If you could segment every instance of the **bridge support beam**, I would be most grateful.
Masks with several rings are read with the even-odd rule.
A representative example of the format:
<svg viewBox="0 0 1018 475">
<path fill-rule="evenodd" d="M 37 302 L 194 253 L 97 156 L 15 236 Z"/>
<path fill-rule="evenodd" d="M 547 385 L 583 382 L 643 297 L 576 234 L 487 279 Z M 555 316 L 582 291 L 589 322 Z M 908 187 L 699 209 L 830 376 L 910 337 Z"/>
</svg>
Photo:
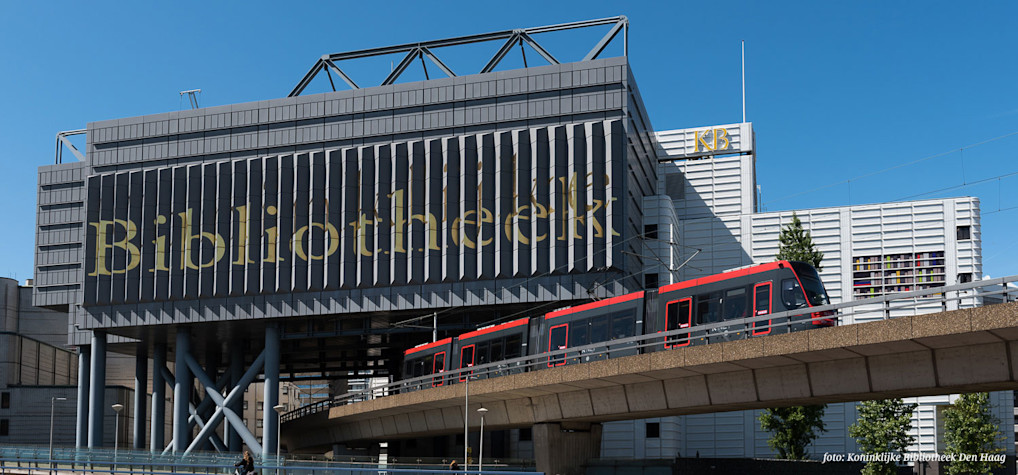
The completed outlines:
<svg viewBox="0 0 1018 475">
<path fill-rule="evenodd" d="M 600 458 L 600 453 L 602 426 L 598 423 L 540 423 L 534 425 L 532 430 L 537 471 L 547 474 L 572 475 L 582 475 L 584 471 L 583 466 L 591 459 Z"/>
<path fill-rule="evenodd" d="M 89 396 L 90 380 L 91 346 L 80 346 L 78 356 L 78 372 L 77 405 L 76 448 L 86 448 L 88 444 Z"/>
</svg>

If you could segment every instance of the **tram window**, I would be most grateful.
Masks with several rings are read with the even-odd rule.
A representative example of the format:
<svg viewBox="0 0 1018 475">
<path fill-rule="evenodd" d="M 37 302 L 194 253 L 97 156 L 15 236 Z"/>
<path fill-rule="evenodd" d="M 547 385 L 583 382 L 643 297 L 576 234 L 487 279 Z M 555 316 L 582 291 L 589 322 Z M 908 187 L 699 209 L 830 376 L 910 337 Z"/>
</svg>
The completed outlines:
<svg viewBox="0 0 1018 475">
<path fill-rule="evenodd" d="M 473 366 L 474 362 L 474 355 L 475 349 L 474 345 L 468 345 L 470 346 L 463 347 L 461 351 L 461 357 L 460 368 L 464 368 L 466 367 Z"/>
<path fill-rule="evenodd" d="M 505 358 L 510 359 L 522 356 L 522 341 L 521 336 L 517 334 L 518 335 L 511 335 L 506 338 L 505 349 Z"/>
<path fill-rule="evenodd" d="M 566 344 L 568 333 L 568 324 L 564 324 L 555 326 L 550 329 L 548 352 L 552 352 L 566 348 Z M 563 355 L 553 357 L 549 357 L 548 366 L 556 366 L 565 364 L 565 359 Z"/>
<path fill-rule="evenodd" d="M 433 370 L 433 374 L 438 373 L 444 372 L 445 368 L 445 352 L 442 352 L 435 355 Z"/>
<path fill-rule="evenodd" d="M 667 305 L 666 312 L 666 326 L 665 330 L 673 330 L 689 326 L 691 303 L 691 299 L 687 298 L 676 302 L 671 302 Z"/>
<path fill-rule="evenodd" d="M 579 320 L 570 324 L 569 347 L 574 347 L 586 345 L 589 341 L 588 339 L 589 331 L 589 319 Z"/>
<path fill-rule="evenodd" d="M 746 288 L 739 288 L 727 291 L 723 303 L 723 317 L 725 320 L 738 319 L 746 317 Z"/>
<path fill-rule="evenodd" d="M 782 292 L 782 300 L 786 309 L 795 309 L 800 308 L 806 305 L 805 297 L 798 283 L 795 279 L 784 279 L 781 284 Z"/>
<path fill-rule="evenodd" d="M 602 316 L 598 316 L 591 319 L 590 336 L 590 343 L 608 341 L 610 336 L 609 327 L 609 318 L 606 314 Z"/>
<path fill-rule="evenodd" d="M 503 339 L 501 338 L 496 340 L 491 343 L 491 361 L 500 361 L 504 359 L 503 350 Z"/>
<path fill-rule="evenodd" d="M 612 315 L 612 331 L 613 339 L 617 339 L 626 338 L 635 335 L 634 326 L 634 315 L 630 312 Z"/>
<path fill-rule="evenodd" d="M 713 292 L 698 296 L 696 308 L 697 314 L 697 323 L 713 323 L 719 321 L 720 311 L 719 307 L 720 301 L 720 292 Z"/>
<path fill-rule="evenodd" d="M 414 377 L 419 377 L 424 375 L 424 371 L 425 361 L 423 360 L 417 360 L 413 362 L 413 371 L 412 373 Z"/>
<path fill-rule="evenodd" d="M 769 282 L 758 284 L 755 288 L 755 294 L 754 315 L 763 315 L 771 313 L 771 285 Z"/>
<path fill-rule="evenodd" d="M 489 343 L 487 342 L 477 343 L 475 351 L 476 356 L 475 360 L 477 365 L 481 365 L 485 364 L 489 362 L 489 355 L 488 351 L 489 347 Z"/>
</svg>

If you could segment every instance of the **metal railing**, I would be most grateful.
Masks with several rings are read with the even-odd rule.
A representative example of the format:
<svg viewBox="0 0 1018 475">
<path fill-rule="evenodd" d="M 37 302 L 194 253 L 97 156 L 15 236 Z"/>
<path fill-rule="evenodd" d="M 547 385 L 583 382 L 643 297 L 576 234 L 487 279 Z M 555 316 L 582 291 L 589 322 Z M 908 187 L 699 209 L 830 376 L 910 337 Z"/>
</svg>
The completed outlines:
<svg viewBox="0 0 1018 475">
<path fill-rule="evenodd" d="M 666 342 L 671 346 L 684 346 L 693 344 L 736 340 L 750 337 L 751 330 L 760 333 L 774 334 L 787 332 L 793 327 L 809 328 L 811 323 L 822 319 L 833 318 L 860 317 L 868 320 L 892 318 L 981 306 L 984 298 L 991 297 L 1007 303 L 1018 298 L 1018 289 L 1008 286 L 1013 282 L 1018 282 L 1018 275 L 1006 277 L 898 293 L 829 305 L 811 307 L 702 325 L 657 333 L 622 337 L 587 345 L 546 352 L 408 379 L 352 392 L 296 409 L 282 415 L 282 421 L 286 422 L 325 411 L 331 408 L 409 391 L 425 390 L 435 386 L 461 382 L 468 378 L 472 381 L 566 364 L 580 363 L 636 354 L 653 349 L 662 349 Z M 837 315 L 823 316 L 824 312 L 833 312 Z M 999 290 L 979 290 L 998 286 Z"/>
<path fill-rule="evenodd" d="M 66 448 L 54 448 L 52 459 L 47 446 L 19 446 L 5 445 L 0 448 L 0 475 L 10 472 L 69 473 L 81 472 L 144 475 L 201 474 L 233 474 L 240 454 L 197 453 L 185 455 L 161 454 L 135 450 L 88 449 Z M 261 475 L 314 475 L 318 473 L 353 475 L 380 475 L 388 472 L 409 474 L 478 473 L 468 467 L 454 472 L 447 470 L 451 459 L 432 457 L 341 456 L 331 460 L 319 460 L 298 456 L 270 456 L 263 459 L 255 456 L 256 471 Z M 499 475 L 533 475 L 533 460 L 493 458 L 485 462 L 484 474 Z"/>
</svg>

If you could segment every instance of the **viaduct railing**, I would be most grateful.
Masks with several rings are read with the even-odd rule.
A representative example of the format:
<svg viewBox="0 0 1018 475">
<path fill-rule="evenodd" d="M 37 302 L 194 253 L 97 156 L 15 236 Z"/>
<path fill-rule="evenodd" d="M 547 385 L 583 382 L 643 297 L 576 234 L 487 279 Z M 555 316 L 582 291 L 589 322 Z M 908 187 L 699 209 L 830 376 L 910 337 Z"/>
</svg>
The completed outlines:
<svg viewBox="0 0 1018 475">
<path fill-rule="evenodd" d="M 949 310 L 982 306 L 986 302 L 1000 303 L 1018 300 L 1018 288 L 1008 285 L 1018 281 L 1018 275 L 1006 277 L 898 293 L 829 305 L 820 306 L 714 323 L 646 335 L 640 335 L 505 360 L 403 380 L 352 392 L 331 399 L 300 407 L 281 416 L 283 423 L 341 406 L 408 391 L 425 390 L 440 382 L 444 384 L 464 382 L 547 368 L 551 362 L 581 363 L 635 354 L 655 346 L 692 344 L 692 340 L 704 338 L 709 342 L 727 341 L 744 338 L 748 328 L 753 327 L 759 332 L 771 329 L 771 333 L 783 333 L 792 325 L 799 325 L 814 319 L 857 317 L 863 321 L 942 312 Z M 836 316 L 820 316 L 827 311 L 837 312 Z"/>
</svg>

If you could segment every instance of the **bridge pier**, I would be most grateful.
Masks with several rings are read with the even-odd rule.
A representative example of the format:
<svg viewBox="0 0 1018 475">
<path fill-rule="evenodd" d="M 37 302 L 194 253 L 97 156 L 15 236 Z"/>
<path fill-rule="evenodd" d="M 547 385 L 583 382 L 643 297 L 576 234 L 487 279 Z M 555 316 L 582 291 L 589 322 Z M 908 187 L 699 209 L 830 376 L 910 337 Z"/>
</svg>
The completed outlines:
<svg viewBox="0 0 1018 475">
<path fill-rule="evenodd" d="M 598 423 L 543 423 L 535 424 L 532 429 L 537 472 L 543 472 L 547 475 L 582 475 L 584 466 L 588 460 L 600 457 L 602 426 Z"/>
</svg>

